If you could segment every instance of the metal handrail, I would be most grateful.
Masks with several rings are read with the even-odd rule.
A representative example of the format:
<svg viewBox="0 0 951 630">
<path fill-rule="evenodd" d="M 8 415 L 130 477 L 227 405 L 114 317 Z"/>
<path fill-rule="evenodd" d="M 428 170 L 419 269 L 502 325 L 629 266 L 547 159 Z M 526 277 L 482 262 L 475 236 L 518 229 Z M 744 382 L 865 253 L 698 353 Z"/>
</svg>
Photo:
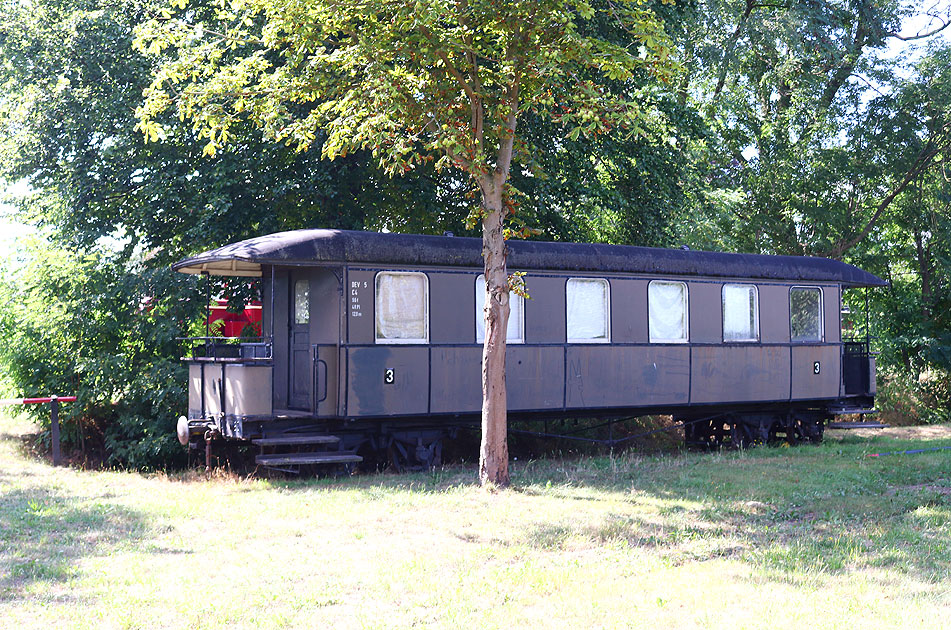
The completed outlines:
<svg viewBox="0 0 951 630">
<path fill-rule="evenodd" d="M 268 361 L 273 359 L 273 338 L 261 336 L 251 337 L 188 337 L 176 338 L 185 345 L 185 359 L 228 360 Z M 242 348 L 263 347 L 263 356 L 243 356 Z"/>
</svg>

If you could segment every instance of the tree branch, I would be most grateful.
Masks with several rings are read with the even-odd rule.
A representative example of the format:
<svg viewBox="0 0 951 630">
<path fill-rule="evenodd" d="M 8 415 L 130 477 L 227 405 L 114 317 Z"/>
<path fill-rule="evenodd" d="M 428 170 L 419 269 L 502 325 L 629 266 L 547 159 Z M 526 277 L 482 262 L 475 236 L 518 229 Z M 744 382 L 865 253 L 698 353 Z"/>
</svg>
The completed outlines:
<svg viewBox="0 0 951 630">
<path fill-rule="evenodd" d="M 807 124 L 803 127 L 803 131 L 793 146 L 799 146 L 804 140 L 809 138 L 817 127 L 821 116 L 831 105 L 838 92 L 852 74 L 861 56 L 869 34 L 868 26 L 864 13 L 859 12 L 859 20 L 854 38 L 842 58 L 841 64 L 835 71 L 825 87 L 814 111 Z"/>
<path fill-rule="evenodd" d="M 451 62 L 445 52 L 438 47 L 438 43 L 433 37 L 431 31 L 424 26 L 420 26 L 420 32 L 433 44 L 435 48 L 434 52 L 443 63 L 449 73 L 457 82 L 471 101 L 477 100 L 478 96 L 471 85 L 467 82 L 465 78 Z"/>
<path fill-rule="evenodd" d="M 519 104 L 519 93 L 521 74 L 521 64 L 514 64 L 512 80 L 507 89 L 506 102 L 509 108 L 509 113 L 500 125 L 499 136 L 499 151 L 495 171 L 498 185 L 502 185 L 507 181 L 514 152 L 514 144 Z M 506 55 L 509 60 L 516 59 L 516 54 L 514 48 L 524 44 L 528 36 L 527 31 L 517 32 L 508 54 Z"/>
<path fill-rule="evenodd" d="M 471 34 L 473 30 L 466 18 L 466 13 L 468 9 L 468 4 L 466 0 L 459 0 L 456 5 L 459 13 L 459 21 L 465 30 L 464 41 L 467 49 L 465 53 L 468 64 L 471 83 L 476 99 L 470 97 L 471 127 L 473 132 L 474 150 L 477 157 L 482 155 L 484 148 L 484 107 L 482 97 L 482 87 L 479 72 L 479 59 L 475 51 Z"/>
<path fill-rule="evenodd" d="M 878 206 L 876 210 L 860 232 L 853 239 L 841 240 L 828 252 L 823 256 L 831 258 L 838 259 L 847 251 L 866 238 L 883 212 L 887 209 L 897 196 L 931 164 L 935 157 L 951 145 L 951 137 L 946 136 L 941 143 L 935 144 L 929 142 L 918 155 L 913 166 L 906 174 L 901 183 L 892 190 Z M 951 123 L 942 129 L 942 133 L 947 133 Z"/>
<path fill-rule="evenodd" d="M 940 22 L 942 22 L 940 26 L 928 32 L 924 33 L 920 32 L 914 35 L 907 36 L 903 36 L 896 32 L 887 32 L 886 35 L 905 42 L 929 38 L 943 31 L 951 25 L 951 19 L 942 20 L 935 16 L 931 16 Z"/>
<path fill-rule="evenodd" d="M 712 103 L 716 103 L 721 93 L 724 86 L 727 72 L 727 63 L 732 56 L 735 47 L 738 41 L 746 22 L 755 6 L 753 0 L 747 0 L 744 12 L 737 24 L 735 30 L 727 41 L 720 64 L 720 69 L 718 75 L 718 81 L 711 100 Z"/>
</svg>

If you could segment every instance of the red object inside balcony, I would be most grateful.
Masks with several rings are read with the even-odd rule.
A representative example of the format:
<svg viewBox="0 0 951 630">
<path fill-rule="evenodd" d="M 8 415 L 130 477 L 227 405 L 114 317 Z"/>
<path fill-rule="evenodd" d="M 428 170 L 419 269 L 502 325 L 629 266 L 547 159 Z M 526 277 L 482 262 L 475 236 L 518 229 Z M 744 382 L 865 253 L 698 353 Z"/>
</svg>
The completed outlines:
<svg viewBox="0 0 951 630">
<path fill-rule="evenodd" d="M 211 324 L 213 336 L 228 337 L 240 337 L 244 331 L 244 336 L 260 337 L 262 334 L 261 330 L 262 310 L 261 303 L 256 301 L 248 304 L 242 312 L 229 312 L 227 308 L 228 300 L 220 299 L 212 303 L 210 308 L 209 323 Z M 220 328 L 215 324 L 219 321 L 223 323 Z"/>
</svg>

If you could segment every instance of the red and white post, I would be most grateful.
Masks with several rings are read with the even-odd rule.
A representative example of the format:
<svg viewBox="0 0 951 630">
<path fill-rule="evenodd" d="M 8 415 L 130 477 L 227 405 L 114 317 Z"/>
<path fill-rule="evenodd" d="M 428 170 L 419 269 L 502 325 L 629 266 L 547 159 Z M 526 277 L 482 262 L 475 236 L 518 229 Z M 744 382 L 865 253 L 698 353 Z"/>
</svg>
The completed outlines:
<svg viewBox="0 0 951 630">
<path fill-rule="evenodd" d="M 51 411 L 51 432 L 52 454 L 53 465 L 58 467 L 61 463 L 60 436 L 59 417 L 59 402 L 73 402 L 77 400 L 75 396 L 58 397 L 54 395 L 49 397 L 22 398 L 8 399 L 0 399 L 0 406 L 5 405 L 9 405 L 42 404 L 49 403 Z"/>
</svg>

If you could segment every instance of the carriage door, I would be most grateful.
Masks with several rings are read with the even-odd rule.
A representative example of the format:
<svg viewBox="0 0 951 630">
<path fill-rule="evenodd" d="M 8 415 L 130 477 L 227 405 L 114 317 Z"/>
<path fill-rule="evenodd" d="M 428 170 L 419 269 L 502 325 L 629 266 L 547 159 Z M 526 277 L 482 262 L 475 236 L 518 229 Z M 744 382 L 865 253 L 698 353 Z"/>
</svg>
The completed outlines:
<svg viewBox="0 0 951 630">
<path fill-rule="evenodd" d="M 310 337 L 310 277 L 300 273 L 291 274 L 291 302 L 289 332 L 289 360 L 288 405 L 291 409 L 311 411 L 311 395 L 313 362 L 311 358 Z"/>
</svg>

